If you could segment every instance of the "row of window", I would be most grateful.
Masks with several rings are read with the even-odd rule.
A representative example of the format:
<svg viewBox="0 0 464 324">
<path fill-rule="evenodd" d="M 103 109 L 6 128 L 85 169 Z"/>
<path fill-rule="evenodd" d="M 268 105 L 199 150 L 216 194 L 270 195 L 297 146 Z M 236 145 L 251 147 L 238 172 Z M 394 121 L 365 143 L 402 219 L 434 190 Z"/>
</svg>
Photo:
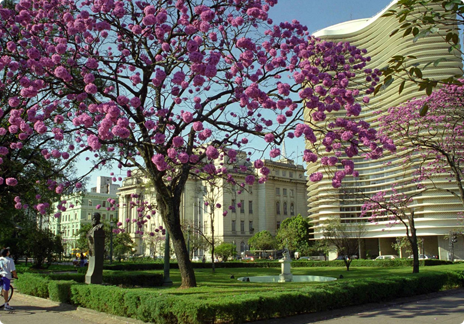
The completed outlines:
<svg viewBox="0 0 464 324">
<path fill-rule="evenodd" d="M 284 197 L 287 197 L 288 193 L 289 190 L 289 195 L 290 197 L 294 197 L 294 189 L 291 189 L 287 190 L 287 188 L 282 188 L 282 193 Z M 279 196 L 280 196 L 281 192 L 281 188 L 277 187 L 276 188 L 276 195 Z"/>
<path fill-rule="evenodd" d="M 240 230 L 241 234 L 245 234 L 245 221 L 241 220 L 243 221 L 240 221 Z M 253 221 L 249 221 L 249 226 L 248 230 L 250 234 L 253 234 L 254 232 Z M 232 232 L 235 233 L 236 231 L 236 220 L 232 220 Z"/>
<path fill-rule="evenodd" d="M 107 201 L 105 200 L 104 199 L 101 203 L 101 207 L 106 207 L 106 205 Z M 91 199 L 88 199 L 88 206 L 92 206 L 93 202 Z"/>
<path fill-rule="evenodd" d="M 281 173 L 280 170 L 275 170 L 275 174 L 276 176 L 280 176 L 280 174 L 284 177 L 288 176 L 287 175 L 287 171 L 283 169 Z M 291 179 L 292 177 L 293 179 L 294 175 L 293 171 L 289 171 L 288 175 Z"/>
<path fill-rule="evenodd" d="M 245 221 L 241 220 L 243 221 L 240 221 L 240 232 L 241 234 L 245 234 Z M 231 221 L 232 232 L 233 234 L 237 232 L 236 229 L 236 220 L 231 220 Z M 253 234 L 254 232 L 253 221 L 249 221 L 249 229 L 248 227 L 249 234 Z M 277 231 L 280 227 L 281 222 L 277 220 L 276 225 L 276 229 Z"/>
<path fill-rule="evenodd" d="M 280 201 L 276 201 L 276 214 L 279 215 L 281 214 L 281 205 Z M 288 215 L 288 213 L 287 206 L 288 206 L 287 202 L 284 201 L 283 203 L 283 207 L 282 209 L 283 215 Z M 292 201 L 290 204 L 290 215 L 293 216 L 294 214 L 294 204 Z"/>
<path fill-rule="evenodd" d="M 231 210 L 234 214 L 236 212 L 236 208 L 239 207 L 240 209 L 240 213 L 245 213 L 245 201 L 243 200 L 239 200 L 241 201 L 237 204 L 235 199 L 232 199 L 231 202 Z M 249 200 L 251 201 L 248 201 L 248 212 L 249 214 L 253 214 L 253 201 Z"/>
</svg>

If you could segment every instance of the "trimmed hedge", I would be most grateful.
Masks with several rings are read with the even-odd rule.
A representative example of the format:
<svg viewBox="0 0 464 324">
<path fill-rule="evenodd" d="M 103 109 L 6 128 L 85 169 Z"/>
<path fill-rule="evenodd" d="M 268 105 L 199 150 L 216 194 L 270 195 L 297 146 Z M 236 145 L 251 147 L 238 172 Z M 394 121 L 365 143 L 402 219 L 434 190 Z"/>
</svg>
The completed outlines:
<svg viewBox="0 0 464 324">
<path fill-rule="evenodd" d="M 71 300 L 71 286 L 77 283 L 75 282 L 77 281 L 69 280 L 51 280 L 48 285 L 49 296 L 51 300 L 63 303 L 67 303 L 69 304 Z"/>
<path fill-rule="evenodd" d="M 163 286 L 163 275 L 158 273 L 128 272 L 120 273 L 122 272 L 108 271 L 104 271 L 103 276 L 103 283 L 111 285 L 134 286 L 148 287 Z M 79 273 L 56 273 L 54 274 L 50 274 L 48 275 L 51 280 L 72 280 L 79 283 L 85 283 L 85 274 Z"/>
<path fill-rule="evenodd" d="M 49 294 L 61 302 L 69 297 L 72 304 L 120 316 L 132 317 L 146 322 L 161 323 L 215 323 L 219 322 L 240 323 L 245 321 L 264 320 L 275 317 L 282 317 L 305 313 L 325 311 L 332 309 L 375 302 L 381 302 L 397 298 L 434 292 L 447 288 L 464 286 L 464 271 L 449 271 L 412 274 L 403 277 L 395 276 L 387 278 L 372 278 L 364 280 L 349 280 L 313 285 L 304 285 L 301 289 L 282 291 L 271 291 L 241 294 L 234 292 L 230 294 L 225 293 L 221 295 L 196 293 L 188 294 L 171 294 L 165 291 L 156 291 L 124 289 L 114 286 L 86 285 L 67 281 L 45 286 L 54 291 Z"/>
<path fill-rule="evenodd" d="M 49 298 L 49 293 L 48 286 L 50 279 L 48 276 L 46 277 L 36 274 L 27 273 L 23 273 L 20 278 L 20 280 L 16 280 L 14 284 L 22 293 L 38 297 L 45 298 Z"/>
<path fill-rule="evenodd" d="M 411 259 L 397 259 L 393 260 L 353 260 L 350 267 L 397 267 L 412 266 L 413 260 Z M 126 263 L 109 265 L 105 265 L 103 269 L 126 271 L 134 271 L 138 270 L 142 271 L 151 270 L 163 270 L 164 265 L 161 263 Z M 265 262 L 264 260 L 259 262 L 232 262 L 216 263 L 215 268 L 281 268 L 281 263 L 274 261 Z M 344 260 L 322 261 L 308 261 L 292 261 L 291 266 L 294 267 L 345 267 Z M 425 260 L 420 260 L 420 266 L 430 266 L 437 265 L 449 264 L 453 263 L 449 261 L 430 259 Z M 197 269 L 207 268 L 211 268 L 211 263 L 192 263 L 193 267 Z M 178 269 L 178 263 L 170 263 L 170 269 Z"/>
</svg>

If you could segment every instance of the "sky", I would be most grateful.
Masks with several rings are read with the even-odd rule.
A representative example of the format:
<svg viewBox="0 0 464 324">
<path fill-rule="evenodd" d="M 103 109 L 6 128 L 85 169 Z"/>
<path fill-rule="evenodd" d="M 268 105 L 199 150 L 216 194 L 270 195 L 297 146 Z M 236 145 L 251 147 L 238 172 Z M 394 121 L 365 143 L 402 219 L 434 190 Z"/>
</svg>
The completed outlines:
<svg viewBox="0 0 464 324">
<path fill-rule="evenodd" d="M 330 26 L 336 24 L 351 20 L 373 17 L 387 6 L 392 0 L 305 0 L 279 0 L 278 4 L 270 10 L 269 15 L 274 20 L 274 24 L 287 21 L 297 20 L 302 24 L 307 26 L 310 33 L 313 33 L 319 30 Z M 286 141 L 286 152 L 288 157 L 295 160 L 301 161 L 300 158 L 304 149 L 304 141 L 291 140 L 293 141 Z M 116 177 L 125 177 L 126 173 L 115 167 L 102 170 L 97 170 L 91 173 L 87 189 L 96 185 L 96 176 L 110 176 L 110 172 L 114 172 Z M 80 175 L 88 171 L 94 165 L 83 158 L 82 157 L 77 166 L 77 174 Z"/>
</svg>

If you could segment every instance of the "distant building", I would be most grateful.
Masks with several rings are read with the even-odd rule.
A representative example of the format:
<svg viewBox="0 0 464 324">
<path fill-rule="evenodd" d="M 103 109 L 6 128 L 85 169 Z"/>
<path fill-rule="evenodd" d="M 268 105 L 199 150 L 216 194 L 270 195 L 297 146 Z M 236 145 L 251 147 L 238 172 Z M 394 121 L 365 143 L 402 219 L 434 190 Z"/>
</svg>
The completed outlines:
<svg viewBox="0 0 464 324">
<path fill-rule="evenodd" d="M 70 254 L 75 247 L 75 242 L 78 238 L 76 235 L 79 231 L 82 225 L 86 223 L 90 223 L 93 213 L 98 212 L 102 215 L 102 221 L 112 221 L 117 222 L 118 216 L 118 208 L 111 208 L 107 200 L 112 199 L 117 200 L 118 196 L 114 193 L 120 185 L 112 184 L 111 177 L 97 177 L 97 188 L 92 188 L 91 192 L 76 193 L 62 197 L 62 202 L 67 201 L 62 204 L 66 209 L 64 212 L 57 209 L 59 202 L 53 203 L 53 211 L 49 221 L 49 229 L 56 235 L 61 235 L 65 249 L 65 254 Z M 53 215 L 61 211 L 60 217 L 55 218 Z M 101 206 L 99 210 L 96 209 L 97 204 Z"/>
<path fill-rule="evenodd" d="M 416 57 L 415 61 L 421 67 L 430 62 L 443 59 L 440 64 L 430 64 L 423 72 L 424 77 L 440 80 L 456 75 L 462 75 L 462 58 L 455 51 L 450 53 L 441 33 L 432 33 L 426 37 L 413 41 L 414 36 L 402 37 L 402 31 L 390 37 L 391 32 L 400 26 L 394 15 L 386 17 L 382 16 L 390 9 L 398 9 L 397 1 L 392 1 L 388 6 L 372 18 L 354 20 L 331 26 L 317 32 L 313 35 L 326 41 L 347 42 L 361 49 L 367 49 L 367 55 L 371 57 L 365 69 L 383 68 L 394 55 L 411 55 Z M 308 202 L 310 218 L 312 222 L 315 239 L 323 238 L 323 221 L 332 218 L 340 218 L 347 223 L 360 221 L 361 207 L 366 199 L 364 195 L 371 196 L 380 191 L 386 191 L 388 196 L 391 192 L 392 184 L 397 183 L 397 188 L 406 185 L 403 190 L 408 194 L 417 192 L 417 186 L 411 183 L 411 173 L 413 168 L 406 170 L 400 158 L 386 153 L 381 159 L 368 161 L 361 156 L 354 159 L 356 168 L 359 173 L 359 178 L 346 177 L 340 188 L 336 189 L 331 186 L 331 178 L 318 164 L 310 163 L 307 168 L 308 175 L 317 172 L 325 172 L 323 181 L 308 184 Z M 437 255 L 442 259 L 448 259 L 449 248 L 448 233 L 457 227 L 457 212 L 462 211 L 462 202 L 445 191 L 428 191 L 414 197 L 415 221 L 418 236 L 424 240 L 419 247 L 422 254 Z M 411 99 L 425 95 L 425 91 L 419 91 L 416 85 L 406 82 L 403 92 L 398 95 L 398 90 L 403 79 L 397 77 L 390 86 L 383 86 L 375 96 L 370 96 L 369 108 L 363 110 L 360 117 L 370 123 L 375 129 L 379 113 L 386 113 L 389 107 L 397 106 Z M 362 240 L 361 257 L 380 255 L 398 254 L 391 247 L 398 237 L 405 237 L 406 229 L 401 223 L 391 227 L 387 217 L 375 223 L 366 223 L 366 234 Z M 437 185 L 448 189 L 454 187 L 445 176 L 438 176 L 433 180 Z M 455 247 L 456 256 L 464 259 L 464 246 L 461 236 Z M 354 83 L 362 84 L 364 80 L 361 75 Z M 440 10 L 442 4 L 436 4 L 435 9 Z M 439 30 L 447 30 L 449 26 Z"/>
<path fill-rule="evenodd" d="M 249 249 L 248 240 L 258 231 L 269 230 L 274 236 L 282 221 L 287 218 L 300 214 L 307 217 L 306 181 L 303 166 L 295 164 L 293 160 L 283 159 L 279 161 L 263 160 L 264 165 L 271 170 L 266 183 L 262 184 L 255 182 L 252 186 L 246 185 L 243 189 L 238 185 L 230 185 L 225 180 L 219 179 L 214 189 L 203 180 L 191 178 L 187 180 L 181 203 L 181 220 L 183 224 L 187 224 L 207 235 L 211 235 L 210 208 L 204 202 L 218 204 L 222 207 L 214 209 L 214 218 L 215 238 L 220 241 L 235 244 L 238 253 Z M 137 245 L 139 254 L 153 255 L 153 247 L 143 236 L 134 233 L 137 229 L 136 225 L 132 220 L 136 218 L 137 208 L 131 208 L 131 201 L 140 200 L 154 202 L 154 192 L 146 188 L 147 179 L 137 177 L 137 173 L 133 171 L 133 177 L 124 179 L 122 187 L 118 191 L 120 208 L 119 213 L 119 220 L 123 223 L 123 227 L 131 236 Z M 156 214 L 145 224 L 144 232 L 150 232 L 163 225 L 161 218 Z M 234 174 L 234 178 L 238 184 L 245 182 L 245 176 L 258 172 L 250 167 L 247 172 L 238 172 Z M 194 251 L 194 258 L 203 256 L 204 251 Z M 133 194 L 140 195 L 140 198 L 133 198 Z M 227 211 L 227 216 L 223 216 L 223 211 Z"/>
</svg>

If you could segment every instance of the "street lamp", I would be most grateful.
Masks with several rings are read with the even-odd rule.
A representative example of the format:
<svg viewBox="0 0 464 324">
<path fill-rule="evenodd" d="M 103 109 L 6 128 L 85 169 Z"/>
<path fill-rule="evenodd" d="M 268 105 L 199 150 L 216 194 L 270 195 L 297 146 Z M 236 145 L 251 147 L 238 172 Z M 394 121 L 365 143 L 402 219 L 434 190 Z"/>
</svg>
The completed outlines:
<svg viewBox="0 0 464 324">
<path fill-rule="evenodd" d="M 187 241 L 188 257 L 190 261 L 190 226 L 188 223 L 187 228 Z"/>
<path fill-rule="evenodd" d="M 110 264 L 112 264 L 113 258 L 113 228 L 115 224 L 114 223 L 112 219 L 110 222 Z"/>
</svg>

